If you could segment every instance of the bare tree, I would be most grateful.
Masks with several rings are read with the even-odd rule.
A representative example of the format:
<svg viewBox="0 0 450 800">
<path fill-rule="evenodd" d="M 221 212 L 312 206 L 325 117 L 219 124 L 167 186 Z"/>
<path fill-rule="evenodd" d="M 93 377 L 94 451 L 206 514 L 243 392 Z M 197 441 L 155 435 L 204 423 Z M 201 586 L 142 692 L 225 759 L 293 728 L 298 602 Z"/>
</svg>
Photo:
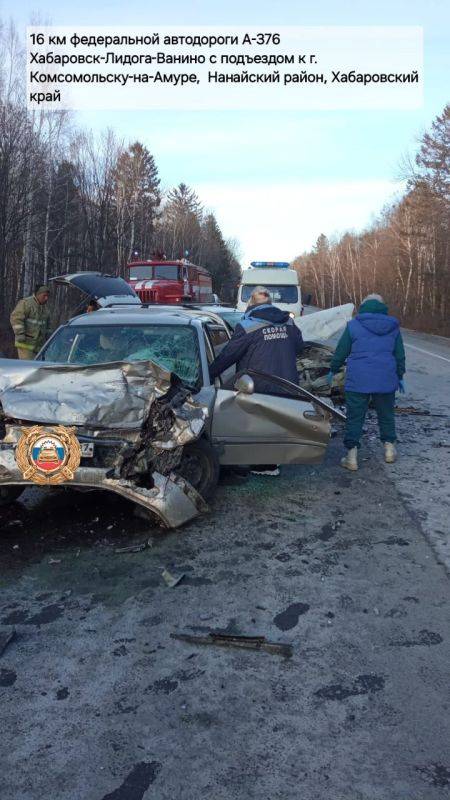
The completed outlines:
<svg viewBox="0 0 450 800">
<path fill-rule="evenodd" d="M 0 23 L 0 347 L 7 350 L 10 339 L 9 313 L 19 297 L 30 293 L 35 282 L 46 282 L 57 274 L 92 269 L 113 273 L 122 272 L 136 249 L 142 257 L 150 257 L 154 250 L 163 250 L 168 257 L 179 258 L 187 253 L 192 261 L 209 264 L 217 286 L 222 288 L 239 274 L 238 259 L 225 242 L 216 220 L 208 219 L 194 190 L 181 183 L 167 195 L 162 211 L 160 184 L 157 166 L 152 155 L 142 143 L 136 142 L 126 147 L 109 131 L 95 138 L 92 133 L 74 129 L 72 116 L 65 112 L 27 111 L 25 99 L 23 46 L 13 25 L 4 26 Z M 67 316 L 69 306 L 56 289 L 56 302 L 52 303 L 56 322 Z"/>
<path fill-rule="evenodd" d="M 371 228 L 359 234 L 346 232 L 336 241 L 326 243 L 325 237 L 320 237 L 312 251 L 294 259 L 294 266 L 299 272 L 304 287 L 314 292 L 317 304 L 326 306 L 350 300 L 358 304 L 367 292 L 381 291 L 394 312 L 399 314 L 405 323 L 426 330 L 450 334 L 450 261 L 449 257 L 450 221 L 450 105 L 432 123 L 431 131 L 424 134 L 416 158 L 403 159 L 402 169 L 408 171 L 408 186 L 405 196 L 391 207 L 384 209 Z"/>
</svg>

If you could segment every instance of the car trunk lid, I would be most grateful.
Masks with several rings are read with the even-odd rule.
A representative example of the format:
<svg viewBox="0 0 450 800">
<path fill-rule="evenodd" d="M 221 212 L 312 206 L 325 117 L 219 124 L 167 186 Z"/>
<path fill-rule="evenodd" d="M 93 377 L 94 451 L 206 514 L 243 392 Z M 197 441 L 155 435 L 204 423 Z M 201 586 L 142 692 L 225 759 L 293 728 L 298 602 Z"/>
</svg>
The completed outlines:
<svg viewBox="0 0 450 800">
<path fill-rule="evenodd" d="M 66 274 L 50 279 L 57 285 L 70 287 L 74 287 L 80 291 L 87 297 L 94 300 L 101 307 L 105 307 L 113 305 L 140 305 L 141 301 L 134 290 L 123 278 L 99 272 L 79 272 L 81 273 Z"/>
</svg>

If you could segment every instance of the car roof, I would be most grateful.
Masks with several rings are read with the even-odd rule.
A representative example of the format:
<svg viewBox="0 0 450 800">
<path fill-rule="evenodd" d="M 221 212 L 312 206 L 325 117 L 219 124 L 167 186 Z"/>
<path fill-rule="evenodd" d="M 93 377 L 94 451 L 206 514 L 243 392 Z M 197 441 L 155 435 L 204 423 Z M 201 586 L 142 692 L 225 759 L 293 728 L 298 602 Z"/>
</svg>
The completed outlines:
<svg viewBox="0 0 450 800">
<path fill-rule="evenodd" d="M 209 305 L 198 307 L 202 309 L 201 310 L 215 313 L 220 315 L 221 312 L 237 312 L 243 314 L 244 312 L 239 310 L 234 306 L 230 306 L 222 305 L 216 304 L 218 305 Z"/>
<path fill-rule="evenodd" d="M 196 320 L 207 322 L 212 320 L 217 321 L 216 315 L 202 309 L 194 309 L 174 308 L 140 307 L 118 306 L 101 309 L 72 318 L 67 324 L 75 326 L 120 325 L 158 324 L 163 325 L 187 325 Z"/>
<path fill-rule="evenodd" d="M 233 306 L 227 306 L 219 304 L 208 304 L 195 303 L 176 306 L 177 311 L 188 314 L 192 318 L 199 318 L 203 321 L 212 321 L 223 324 L 223 318 L 220 314 L 224 312 L 231 313 L 237 313 L 241 315 L 244 313 Z M 162 310 L 167 311 L 173 311 L 174 305 L 165 305 L 161 306 L 156 304 L 146 306 L 146 309 L 154 314 Z"/>
<path fill-rule="evenodd" d="M 147 311 L 155 313 L 163 311 L 171 312 L 174 311 L 180 311 L 190 313 L 197 316 L 200 313 L 210 313 L 219 314 L 223 311 L 232 312 L 236 311 L 243 314 L 234 306 L 229 306 L 222 304 L 194 302 L 176 305 L 172 304 L 161 304 L 157 303 L 149 304 L 143 303 L 142 305 Z M 116 306 L 111 306 L 108 308 L 111 308 Z"/>
</svg>

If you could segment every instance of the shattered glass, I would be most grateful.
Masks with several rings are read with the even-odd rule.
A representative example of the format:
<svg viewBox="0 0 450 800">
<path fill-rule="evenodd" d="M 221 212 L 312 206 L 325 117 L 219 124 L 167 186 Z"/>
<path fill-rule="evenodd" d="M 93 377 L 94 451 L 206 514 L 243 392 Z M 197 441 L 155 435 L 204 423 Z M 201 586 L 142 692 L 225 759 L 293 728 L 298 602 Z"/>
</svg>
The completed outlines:
<svg viewBox="0 0 450 800">
<path fill-rule="evenodd" d="M 200 372 L 200 360 L 197 337 L 194 330 L 188 326 L 150 324 L 146 325 L 70 325 L 58 331 L 44 352 L 44 360 L 48 362 L 87 365 L 101 364 L 118 361 L 153 361 L 177 375 L 188 385 L 194 386 L 198 384 Z"/>
</svg>

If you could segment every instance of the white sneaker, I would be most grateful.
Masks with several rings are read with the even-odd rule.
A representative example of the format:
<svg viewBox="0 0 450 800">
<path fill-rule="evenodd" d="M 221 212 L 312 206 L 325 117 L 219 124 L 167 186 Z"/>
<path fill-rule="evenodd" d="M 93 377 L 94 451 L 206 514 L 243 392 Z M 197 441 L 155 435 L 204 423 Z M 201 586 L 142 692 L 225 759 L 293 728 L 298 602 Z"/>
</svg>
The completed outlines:
<svg viewBox="0 0 450 800">
<path fill-rule="evenodd" d="M 348 450 L 347 455 L 341 459 L 341 466 L 349 470 L 354 471 L 358 471 L 358 462 L 357 457 L 358 449 L 359 448 L 355 447 Z"/>
<path fill-rule="evenodd" d="M 385 463 L 394 463 L 396 460 L 396 449 L 394 443 L 388 442 L 384 442 L 385 456 Z"/>
</svg>

